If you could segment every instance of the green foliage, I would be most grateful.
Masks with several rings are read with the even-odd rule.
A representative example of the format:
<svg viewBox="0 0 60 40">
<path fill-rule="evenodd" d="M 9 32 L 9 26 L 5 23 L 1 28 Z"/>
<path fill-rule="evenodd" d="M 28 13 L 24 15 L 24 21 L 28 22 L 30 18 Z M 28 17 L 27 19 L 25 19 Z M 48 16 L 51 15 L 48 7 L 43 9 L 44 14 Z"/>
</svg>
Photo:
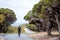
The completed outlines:
<svg viewBox="0 0 60 40">
<path fill-rule="evenodd" d="M 24 29 L 25 29 L 27 24 L 26 23 L 21 25 L 20 24 L 21 29 L 21 33 L 26 33 Z"/>
<path fill-rule="evenodd" d="M 18 33 L 18 26 L 8 26 L 8 29 L 6 33 Z M 20 24 L 21 29 L 21 33 L 26 33 L 24 29 L 25 27 L 26 29 L 26 24 L 22 24 L 21 26 Z"/>
<path fill-rule="evenodd" d="M 29 15 L 30 16 L 29 12 L 24 18 L 25 20 L 29 20 L 30 19 Z"/>
<path fill-rule="evenodd" d="M 44 15 L 44 18 L 46 18 L 46 14 L 45 14 L 47 6 L 48 7 L 53 5 L 51 4 L 55 4 L 56 2 L 56 0 L 40 0 L 39 3 L 35 4 L 33 8 L 32 9 L 31 13 L 29 11 L 27 14 L 24 18 L 26 20 L 30 19 L 31 14 L 33 14 L 32 16 L 39 18 L 43 18 Z M 41 16 L 42 14 L 43 16 Z"/>
<path fill-rule="evenodd" d="M 39 13 L 38 18 L 42 18 L 45 19 L 46 17 L 46 15 L 42 14 L 40 14 Z"/>
<path fill-rule="evenodd" d="M 1 23 L 5 20 L 5 16 L 2 14 L 0 14 L 0 23 Z"/>
<path fill-rule="evenodd" d="M 13 11 L 13 10 L 6 8 L 0 8 L 0 32 L 4 32 L 4 34 L 7 30 L 7 27 L 16 21 L 16 16 L 14 12 Z"/>
<path fill-rule="evenodd" d="M 24 19 L 30 21 L 30 19 L 32 19 L 32 17 L 29 16 L 33 16 L 33 18 L 36 18 L 39 19 L 42 18 L 43 19 L 46 20 L 46 19 L 49 20 L 51 18 L 53 18 L 55 20 L 53 15 L 54 13 L 53 13 L 49 15 L 49 10 L 51 10 L 49 9 L 48 11 L 47 8 L 51 7 L 53 10 L 52 12 L 55 11 L 56 14 L 56 9 L 55 8 L 52 8 L 54 5 L 55 7 L 58 6 L 59 9 L 58 11 L 60 10 L 60 6 L 59 5 L 60 5 L 59 3 L 60 3 L 60 0 L 41 0 L 39 1 L 40 2 L 34 5 L 34 7 L 32 8 L 32 10 L 31 10 L 31 14 L 29 12 L 27 14 L 29 14 L 29 15 L 26 15 L 27 17 L 25 17 L 26 19 Z M 28 25 L 28 28 L 33 29 L 33 27 L 31 27 L 31 24 Z M 33 14 L 33 15 L 30 15 Z M 55 10 L 54 9 L 55 9 Z M 50 12 L 51 13 L 51 12 Z M 50 17 L 51 16 L 51 17 Z M 29 19 L 29 20 L 28 19 Z"/>
<path fill-rule="evenodd" d="M 33 15 L 31 11 L 30 10 L 24 18 L 26 20 L 30 20 L 30 19 L 32 16 Z"/>
<path fill-rule="evenodd" d="M 34 5 L 33 9 L 32 9 L 31 13 L 28 12 L 26 16 L 23 18 L 26 20 L 30 19 L 31 14 L 34 14 L 32 16 L 39 18 L 39 17 L 42 18 L 44 17 L 43 16 L 46 17 L 44 16 L 45 14 L 45 12 L 46 8 L 52 4 L 54 0 L 40 0 L 40 2 Z M 44 15 L 42 16 L 41 16 L 39 15 Z"/>
<path fill-rule="evenodd" d="M 8 29 L 9 30 L 5 33 L 17 33 L 18 32 L 18 28 L 13 26 L 9 26 Z"/>
<path fill-rule="evenodd" d="M 9 20 L 8 21 L 12 23 L 12 22 L 16 21 L 16 17 L 15 13 L 11 10 L 7 8 L 6 9 L 2 8 L 0 8 L 0 16 L 1 18 L 2 16 L 1 21 L 5 21 L 7 19 Z M 9 17 L 10 19 L 8 19 Z"/>
<path fill-rule="evenodd" d="M 33 31 L 37 31 L 39 29 L 35 26 L 37 25 L 31 24 L 27 24 L 27 28 L 28 28 Z"/>
<path fill-rule="evenodd" d="M 39 4 L 35 4 L 32 10 L 33 13 L 38 12 L 40 12 L 41 8 L 41 4 L 39 8 Z"/>
</svg>

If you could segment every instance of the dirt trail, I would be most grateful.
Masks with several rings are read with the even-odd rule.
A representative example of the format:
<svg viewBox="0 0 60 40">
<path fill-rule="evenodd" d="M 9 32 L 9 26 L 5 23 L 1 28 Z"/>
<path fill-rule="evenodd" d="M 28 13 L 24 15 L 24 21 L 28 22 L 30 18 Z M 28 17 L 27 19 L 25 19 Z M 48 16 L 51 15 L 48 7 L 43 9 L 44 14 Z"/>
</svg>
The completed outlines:
<svg viewBox="0 0 60 40">
<path fill-rule="evenodd" d="M 40 33 L 31 34 L 28 36 L 35 40 L 58 40 L 58 35 L 57 37 L 58 33 L 59 32 L 52 32 L 53 35 L 51 36 L 47 36 L 47 32 L 38 32 Z"/>
</svg>

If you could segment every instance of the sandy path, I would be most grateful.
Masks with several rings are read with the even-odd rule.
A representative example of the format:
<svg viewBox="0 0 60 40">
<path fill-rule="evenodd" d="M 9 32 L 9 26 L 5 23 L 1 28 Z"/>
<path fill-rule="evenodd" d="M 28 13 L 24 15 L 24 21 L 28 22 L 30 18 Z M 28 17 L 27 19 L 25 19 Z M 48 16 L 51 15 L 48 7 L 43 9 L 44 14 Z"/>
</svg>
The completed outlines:
<svg viewBox="0 0 60 40">
<path fill-rule="evenodd" d="M 35 40 L 57 40 L 58 38 L 58 37 L 54 35 L 58 35 L 58 32 L 53 32 L 51 33 L 55 36 L 47 36 L 47 32 L 38 32 L 40 33 L 31 34 L 28 36 Z"/>
<path fill-rule="evenodd" d="M 6 40 L 6 38 L 5 38 L 1 36 L 0 35 L 0 40 Z"/>
</svg>

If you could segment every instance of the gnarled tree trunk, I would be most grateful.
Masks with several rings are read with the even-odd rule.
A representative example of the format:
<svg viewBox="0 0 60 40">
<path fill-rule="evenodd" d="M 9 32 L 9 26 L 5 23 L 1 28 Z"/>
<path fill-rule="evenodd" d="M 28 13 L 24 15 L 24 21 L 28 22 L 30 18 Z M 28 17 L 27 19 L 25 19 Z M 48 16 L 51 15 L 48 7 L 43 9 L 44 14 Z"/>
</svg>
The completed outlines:
<svg viewBox="0 0 60 40">
<path fill-rule="evenodd" d="M 58 25 L 59 37 L 60 39 L 60 22 L 58 20 L 58 15 L 55 15 L 56 20 Z"/>
</svg>

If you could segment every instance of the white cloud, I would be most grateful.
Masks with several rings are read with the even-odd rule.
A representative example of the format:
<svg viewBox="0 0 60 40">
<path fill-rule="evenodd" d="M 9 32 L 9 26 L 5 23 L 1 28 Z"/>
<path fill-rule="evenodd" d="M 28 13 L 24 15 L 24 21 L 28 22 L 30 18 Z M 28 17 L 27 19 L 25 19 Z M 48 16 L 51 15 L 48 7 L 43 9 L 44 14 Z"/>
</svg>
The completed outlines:
<svg viewBox="0 0 60 40">
<path fill-rule="evenodd" d="M 1 7 L 7 8 L 11 8 L 10 9 L 14 10 L 15 13 L 17 18 L 17 22 L 15 23 L 22 22 L 23 23 L 27 21 L 24 21 L 23 17 L 27 14 L 28 11 L 32 9 L 33 5 L 39 2 L 39 0 L 2 0 L 0 1 Z"/>
</svg>

